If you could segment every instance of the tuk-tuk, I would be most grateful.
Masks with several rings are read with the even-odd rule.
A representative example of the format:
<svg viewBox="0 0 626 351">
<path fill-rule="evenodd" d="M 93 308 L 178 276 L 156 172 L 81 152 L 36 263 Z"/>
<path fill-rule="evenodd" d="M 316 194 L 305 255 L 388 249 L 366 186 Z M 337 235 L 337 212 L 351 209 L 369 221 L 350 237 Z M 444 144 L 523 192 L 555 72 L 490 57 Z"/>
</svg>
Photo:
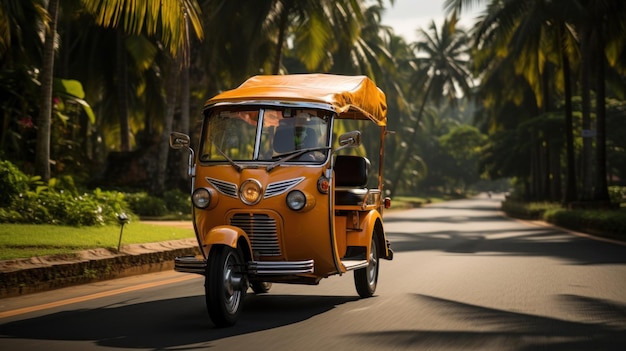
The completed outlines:
<svg viewBox="0 0 626 351">
<path fill-rule="evenodd" d="M 317 284 L 324 278 L 353 271 L 356 290 L 360 298 L 372 297 L 377 286 L 380 260 L 394 258 L 383 227 L 383 209 L 390 207 L 390 200 L 383 195 L 383 160 L 386 129 L 386 95 L 367 77 L 324 74 L 255 75 L 233 90 L 226 91 L 208 100 L 204 105 L 202 129 L 197 147 L 191 148 L 191 138 L 185 134 L 172 132 L 169 145 L 175 149 L 188 149 L 193 221 L 201 256 L 175 258 L 175 271 L 205 275 L 206 304 L 210 318 L 217 327 L 233 326 L 241 312 L 244 298 L 250 288 L 255 294 L 268 293 L 272 283 Z"/>
</svg>

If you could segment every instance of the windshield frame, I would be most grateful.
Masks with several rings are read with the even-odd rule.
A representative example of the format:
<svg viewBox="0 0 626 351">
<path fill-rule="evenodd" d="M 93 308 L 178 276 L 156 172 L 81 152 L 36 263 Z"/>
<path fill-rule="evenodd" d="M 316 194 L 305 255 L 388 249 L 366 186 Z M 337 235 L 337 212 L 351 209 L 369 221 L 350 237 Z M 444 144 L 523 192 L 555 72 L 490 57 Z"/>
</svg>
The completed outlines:
<svg viewBox="0 0 626 351">
<path fill-rule="evenodd" d="M 199 142 L 198 163 L 205 165 L 230 164 L 239 170 L 246 168 L 256 168 L 260 165 L 274 165 L 278 164 L 285 165 L 320 165 L 326 163 L 331 155 L 330 148 L 332 141 L 333 120 L 338 117 L 336 113 L 328 104 L 310 103 L 293 103 L 260 101 L 249 102 L 219 103 L 204 108 L 201 137 Z M 273 139 L 279 126 L 267 126 L 270 110 L 275 110 L 280 114 L 279 122 L 287 121 L 291 123 L 298 123 L 300 116 L 286 114 L 286 111 L 299 111 L 304 110 L 317 112 L 317 115 L 310 115 L 311 120 L 315 120 L 316 125 L 322 134 L 317 138 L 322 145 L 311 147 L 300 146 L 294 151 L 305 150 L 302 155 L 313 151 L 305 151 L 309 149 L 322 152 L 324 157 L 314 161 L 301 160 L 296 157 L 288 158 L 295 152 L 280 153 L 273 151 L 273 157 L 267 157 L 267 144 L 267 138 Z M 254 111 L 258 112 L 258 117 L 254 121 L 255 125 L 254 145 L 248 144 L 251 148 L 251 157 L 239 158 L 228 156 L 228 150 L 223 150 L 211 140 L 208 134 L 210 130 L 210 119 L 215 118 L 219 113 L 239 112 Z M 215 159 L 218 153 L 223 153 L 219 159 Z M 204 152 L 212 148 L 216 148 L 208 153 Z M 303 129 L 300 125 L 295 129 Z M 211 143 L 210 147 L 205 143 Z M 271 128 L 271 132 L 267 131 Z"/>
</svg>

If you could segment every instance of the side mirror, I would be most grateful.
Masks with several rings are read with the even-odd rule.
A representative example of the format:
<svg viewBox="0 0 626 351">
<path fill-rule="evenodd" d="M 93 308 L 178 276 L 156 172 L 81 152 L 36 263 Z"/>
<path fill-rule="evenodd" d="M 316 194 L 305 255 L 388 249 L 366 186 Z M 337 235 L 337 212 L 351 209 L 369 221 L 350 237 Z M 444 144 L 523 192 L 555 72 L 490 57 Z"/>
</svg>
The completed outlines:
<svg viewBox="0 0 626 351">
<path fill-rule="evenodd" d="M 185 149 L 189 150 L 188 169 L 188 175 L 192 177 L 195 176 L 195 167 L 193 163 L 195 155 L 193 150 L 190 146 L 190 137 L 183 133 L 175 132 L 171 132 L 169 142 L 171 148 L 176 150 Z"/>
<path fill-rule="evenodd" d="M 339 138 L 338 140 L 340 147 L 340 148 L 351 147 L 357 147 L 361 145 L 361 135 L 360 131 L 353 131 L 342 134 Z"/>
<path fill-rule="evenodd" d="M 171 148 L 174 149 L 178 150 L 184 148 L 189 148 L 190 146 L 190 138 L 188 135 L 181 133 L 177 132 L 173 132 L 170 134 L 170 138 L 169 143 Z"/>
</svg>

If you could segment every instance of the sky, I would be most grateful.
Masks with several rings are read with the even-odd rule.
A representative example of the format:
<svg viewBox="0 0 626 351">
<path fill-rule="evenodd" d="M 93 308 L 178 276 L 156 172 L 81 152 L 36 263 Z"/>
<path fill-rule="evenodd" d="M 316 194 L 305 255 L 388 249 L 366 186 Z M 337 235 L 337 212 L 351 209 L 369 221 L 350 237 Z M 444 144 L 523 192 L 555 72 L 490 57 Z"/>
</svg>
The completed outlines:
<svg viewBox="0 0 626 351">
<path fill-rule="evenodd" d="M 387 2 L 386 9 L 382 17 L 382 24 L 391 26 L 396 34 L 404 37 L 407 43 L 416 42 L 418 39 L 416 32 L 420 28 L 427 30 L 432 20 L 435 20 L 436 25 L 440 26 L 445 17 L 444 4 L 445 0 L 395 0 L 393 7 Z M 484 10 L 484 5 L 480 7 L 474 6 L 468 9 L 464 9 L 459 22 L 468 30 L 475 21 L 473 20 Z"/>
</svg>

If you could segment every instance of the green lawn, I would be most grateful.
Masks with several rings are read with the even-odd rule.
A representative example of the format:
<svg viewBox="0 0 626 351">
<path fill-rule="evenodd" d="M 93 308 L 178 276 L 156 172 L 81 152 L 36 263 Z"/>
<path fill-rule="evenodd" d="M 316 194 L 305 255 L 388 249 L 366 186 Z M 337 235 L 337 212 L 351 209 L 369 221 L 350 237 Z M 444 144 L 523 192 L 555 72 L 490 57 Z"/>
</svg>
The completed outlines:
<svg viewBox="0 0 626 351">
<path fill-rule="evenodd" d="M 52 225 L 37 225 L 7 224 L 3 223 L 0 227 L 0 260 L 23 258 L 56 254 L 70 254 L 76 251 L 97 248 L 104 248 L 117 249 L 120 233 L 120 225 L 100 227 L 72 227 Z M 124 226 L 121 245 L 130 244 L 156 242 L 196 237 L 193 230 L 189 229 L 136 222 L 132 222 Z"/>
</svg>

